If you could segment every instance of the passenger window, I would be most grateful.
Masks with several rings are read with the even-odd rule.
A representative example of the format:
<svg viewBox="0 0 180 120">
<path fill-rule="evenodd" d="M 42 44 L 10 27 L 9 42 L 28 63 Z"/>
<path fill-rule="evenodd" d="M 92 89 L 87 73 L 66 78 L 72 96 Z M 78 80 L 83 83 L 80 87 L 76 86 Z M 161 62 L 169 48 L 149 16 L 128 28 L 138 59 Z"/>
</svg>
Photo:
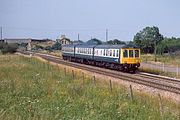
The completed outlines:
<svg viewBox="0 0 180 120">
<path fill-rule="evenodd" d="M 115 50 L 113 50 L 113 57 L 115 57 Z"/>
<path fill-rule="evenodd" d="M 103 55 L 105 56 L 105 48 L 104 51 Z"/>
<path fill-rule="evenodd" d="M 123 55 L 124 58 L 128 57 L 128 50 L 124 50 Z"/>
<path fill-rule="evenodd" d="M 102 49 L 100 54 L 101 56 L 102 54 Z"/>
<path fill-rule="evenodd" d="M 119 57 L 119 50 L 117 50 L 116 53 L 116 57 Z"/>
<path fill-rule="evenodd" d="M 133 50 L 129 50 L 129 57 L 133 57 L 134 55 L 133 54 Z"/>
<path fill-rule="evenodd" d="M 108 50 L 106 50 L 106 56 L 108 56 Z"/>
<path fill-rule="evenodd" d="M 112 56 L 112 50 L 110 50 L 110 56 Z"/>
<path fill-rule="evenodd" d="M 139 57 L 139 50 L 135 50 L 135 57 Z"/>
</svg>

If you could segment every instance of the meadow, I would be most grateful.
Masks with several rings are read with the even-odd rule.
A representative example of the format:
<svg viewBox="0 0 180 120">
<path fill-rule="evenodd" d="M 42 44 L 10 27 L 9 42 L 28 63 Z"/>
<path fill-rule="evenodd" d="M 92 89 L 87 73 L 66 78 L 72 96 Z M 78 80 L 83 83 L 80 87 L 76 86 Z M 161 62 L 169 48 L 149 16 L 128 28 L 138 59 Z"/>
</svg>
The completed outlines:
<svg viewBox="0 0 180 120">
<path fill-rule="evenodd" d="M 52 65 L 47 62 L 43 62 L 35 58 L 27 58 L 22 56 L 14 55 L 0 55 L 0 119 L 6 120 L 25 119 L 30 120 L 34 119 L 53 120 L 76 120 L 80 119 L 85 120 L 125 120 L 129 119 L 138 120 L 157 120 L 172 119 L 176 120 L 180 119 L 180 104 L 171 102 L 171 101 L 162 98 L 160 99 L 156 96 L 150 96 L 146 94 L 134 92 L 133 99 L 130 98 L 129 92 L 128 88 L 112 83 L 113 88 L 111 90 L 108 82 L 104 82 L 96 80 L 96 85 L 93 81 L 92 76 L 84 74 L 84 76 L 81 71 L 74 71 L 74 76 L 71 70 L 62 68 L 56 65 Z"/>
<path fill-rule="evenodd" d="M 147 63 L 160 65 L 158 66 L 161 68 L 163 67 L 163 63 L 165 65 L 164 72 L 163 69 L 157 69 L 151 68 L 151 64 L 149 67 L 145 67 L 141 66 L 139 69 L 139 71 L 155 74 L 162 75 L 162 76 L 166 76 L 180 79 L 180 74 L 178 73 L 177 75 L 177 72 L 169 72 L 165 70 L 169 67 L 167 66 L 174 67 L 174 69 L 177 69 L 177 66 L 180 67 L 180 55 L 156 55 L 156 60 L 157 60 L 155 63 L 155 55 L 153 54 L 142 54 L 141 57 L 141 62 Z"/>
<path fill-rule="evenodd" d="M 161 62 L 162 63 L 176 66 L 179 65 L 180 67 L 180 55 L 156 55 L 156 58 L 157 62 Z M 153 54 L 142 54 L 141 57 L 141 62 L 154 62 L 155 60 L 155 55 Z"/>
</svg>

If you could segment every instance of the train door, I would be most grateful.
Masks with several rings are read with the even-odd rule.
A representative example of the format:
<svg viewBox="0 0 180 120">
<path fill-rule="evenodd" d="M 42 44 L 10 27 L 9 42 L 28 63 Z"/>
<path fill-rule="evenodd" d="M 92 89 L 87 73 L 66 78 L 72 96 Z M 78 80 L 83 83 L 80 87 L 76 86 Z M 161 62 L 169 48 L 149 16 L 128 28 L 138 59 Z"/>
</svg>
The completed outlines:
<svg viewBox="0 0 180 120">
<path fill-rule="evenodd" d="M 129 53 L 128 54 L 128 49 L 121 49 L 121 58 L 120 62 L 121 60 L 120 64 L 124 64 L 128 63 L 129 59 L 128 55 Z"/>
</svg>

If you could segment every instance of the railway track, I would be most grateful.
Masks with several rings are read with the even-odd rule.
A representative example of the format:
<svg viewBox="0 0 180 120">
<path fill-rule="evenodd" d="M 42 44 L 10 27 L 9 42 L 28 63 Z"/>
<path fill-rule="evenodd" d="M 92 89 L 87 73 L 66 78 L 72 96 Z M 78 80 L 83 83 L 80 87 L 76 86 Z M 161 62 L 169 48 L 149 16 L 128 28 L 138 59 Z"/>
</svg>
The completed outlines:
<svg viewBox="0 0 180 120">
<path fill-rule="evenodd" d="M 162 90 L 168 91 L 173 93 L 180 94 L 180 81 L 179 79 L 175 79 L 166 77 L 144 73 L 139 73 L 135 74 L 125 73 L 113 70 L 105 69 L 100 68 L 98 67 L 87 65 L 71 62 L 65 61 L 61 59 L 58 57 L 53 56 L 39 53 L 35 53 L 34 55 L 42 58 L 49 61 L 65 65 L 77 68 L 84 70 L 85 70 L 96 73 L 108 76 L 115 78 L 121 79 L 122 80 L 131 82 L 147 86 Z M 28 55 L 33 53 L 30 52 L 20 53 Z"/>
</svg>

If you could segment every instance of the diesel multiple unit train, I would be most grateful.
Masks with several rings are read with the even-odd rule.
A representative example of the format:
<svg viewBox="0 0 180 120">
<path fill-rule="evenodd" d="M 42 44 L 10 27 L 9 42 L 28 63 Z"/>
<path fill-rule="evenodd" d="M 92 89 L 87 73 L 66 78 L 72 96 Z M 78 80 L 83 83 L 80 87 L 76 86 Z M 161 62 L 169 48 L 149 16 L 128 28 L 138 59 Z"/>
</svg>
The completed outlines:
<svg viewBox="0 0 180 120">
<path fill-rule="evenodd" d="M 62 56 L 64 60 L 68 60 L 70 61 L 77 62 L 85 64 L 89 64 L 106 68 L 109 68 L 123 71 L 132 72 L 130 71 L 134 72 L 137 70 L 140 65 L 140 50 L 139 48 L 135 46 L 123 45 L 94 45 L 80 44 L 76 45 L 70 44 L 71 45 L 66 45 L 62 46 Z"/>
</svg>

